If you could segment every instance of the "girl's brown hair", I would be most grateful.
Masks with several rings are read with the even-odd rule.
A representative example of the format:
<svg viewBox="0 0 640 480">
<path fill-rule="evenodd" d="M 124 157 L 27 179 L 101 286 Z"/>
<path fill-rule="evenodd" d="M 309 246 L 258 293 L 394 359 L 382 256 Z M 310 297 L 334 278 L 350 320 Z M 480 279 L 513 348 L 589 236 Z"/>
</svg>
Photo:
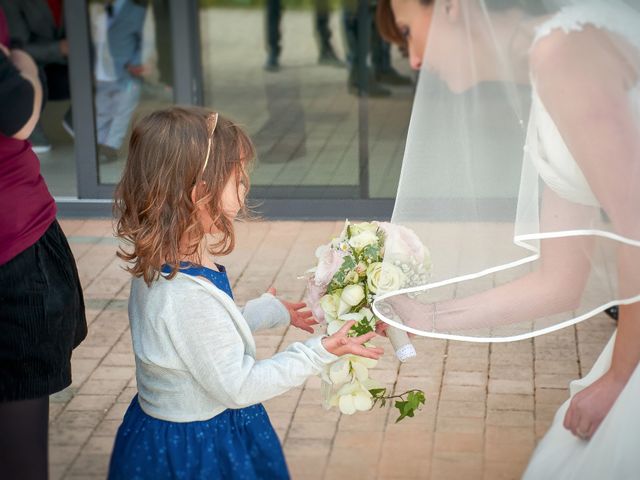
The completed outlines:
<svg viewBox="0 0 640 480">
<path fill-rule="evenodd" d="M 129 145 L 129 152 L 122 178 L 115 190 L 114 215 L 117 219 L 116 235 L 128 244 L 118 250 L 118 256 L 131 264 L 126 268 L 132 275 L 143 278 L 147 284 L 158 278 L 162 264 L 172 266 L 170 278 L 174 276 L 181 258 L 187 256 L 199 260 L 199 243 L 206 233 L 200 224 L 198 210 L 203 204 L 212 219 L 218 239 L 210 248 L 211 255 L 225 255 L 233 250 L 235 243 L 233 219 L 225 216 L 221 202 L 222 190 L 235 172 L 238 196 L 242 187 L 249 188 L 249 167 L 255 156 L 254 146 L 242 128 L 221 115 L 216 116 L 215 112 L 199 107 L 173 107 L 155 112 L 143 118 L 134 126 Z M 238 198 L 242 213 L 246 213 L 244 198 Z M 188 245 L 180 245 L 183 238 L 188 239 Z"/>
</svg>

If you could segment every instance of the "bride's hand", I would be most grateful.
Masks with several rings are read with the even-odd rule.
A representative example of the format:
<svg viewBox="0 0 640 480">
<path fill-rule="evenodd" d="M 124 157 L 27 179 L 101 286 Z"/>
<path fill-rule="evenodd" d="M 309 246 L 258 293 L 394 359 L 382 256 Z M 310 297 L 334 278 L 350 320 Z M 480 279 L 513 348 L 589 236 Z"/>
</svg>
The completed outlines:
<svg viewBox="0 0 640 480">
<path fill-rule="evenodd" d="M 433 304 L 425 304 L 406 295 L 400 295 L 392 297 L 386 298 L 381 305 L 381 309 L 384 314 L 390 317 L 396 317 L 404 324 L 420 330 L 432 330 L 433 308 Z M 409 332 L 410 337 L 415 335 Z M 389 310 L 394 310 L 392 314 Z M 384 310 L 386 305 L 387 311 Z"/>
<path fill-rule="evenodd" d="M 583 440 L 589 440 L 593 435 L 610 410 L 623 389 L 624 389 L 626 382 L 621 381 L 608 372 L 591 385 L 575 395 L 572 399 L 564 420 L 564 427 Z"/>
</svg>

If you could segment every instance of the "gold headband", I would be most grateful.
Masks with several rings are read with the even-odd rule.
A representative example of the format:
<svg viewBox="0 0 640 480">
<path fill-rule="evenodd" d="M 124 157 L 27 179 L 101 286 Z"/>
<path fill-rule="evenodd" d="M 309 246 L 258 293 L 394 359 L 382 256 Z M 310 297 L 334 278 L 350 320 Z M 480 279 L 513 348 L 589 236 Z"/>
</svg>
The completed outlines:
<svg viewBox="0 0 640 480">
<path fill-rule="evenodd" d="M 210 132 L 208 136 L 208 144 L 207 151 L 203 168 L 201 173 L 204 173 L 209 160 L 212 142 L 213 135 L 218 121 L 218 113 L 216 112 L 212 114 L 207 118 L 207 125 Z"/>
</svg>

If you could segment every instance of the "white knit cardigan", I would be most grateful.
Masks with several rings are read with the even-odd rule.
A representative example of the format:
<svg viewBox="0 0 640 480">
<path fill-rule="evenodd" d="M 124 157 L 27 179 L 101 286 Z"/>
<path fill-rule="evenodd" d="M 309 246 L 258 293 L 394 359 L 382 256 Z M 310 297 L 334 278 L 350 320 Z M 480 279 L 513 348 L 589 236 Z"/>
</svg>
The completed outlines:
<svg viewBox="0 0 640 480">
<path fill-rule="evenodd" d="M 320 336 L 315 336 L 304 342 L 294 342 L 285 350 L 268 359 L 257 361 L 255 342 L 251 331 L 285 325 L 289 322 L 289 314 L 280 301 L 268 293 L 248 303 L 241 311 L 229 296 L 205 279 L 179 273 L 172 279 L 160 278 L 149 287 L 139 277 L 132 280 L 129 304 L 129 315 L 136 366 L 136 375 L 140 404 L 143 410 L 152 417 L 175 422 L 185 422 L 209 419 L 228 408 L 237 409 L 270 399 L 304 383 L 307 378 L 320 372 L 325 366 L 338 358 L 323 347 Z"/>
</svg>

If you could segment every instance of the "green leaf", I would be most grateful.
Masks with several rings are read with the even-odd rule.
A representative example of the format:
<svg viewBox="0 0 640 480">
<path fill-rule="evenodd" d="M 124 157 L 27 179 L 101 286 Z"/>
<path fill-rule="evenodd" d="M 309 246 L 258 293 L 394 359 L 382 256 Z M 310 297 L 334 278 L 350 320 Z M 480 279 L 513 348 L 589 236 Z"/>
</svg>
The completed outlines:
<svg viewBox="0 0 640 480">
<path fill-rule="evenodd" d="M 352 256 L 349 255 L 344 257 L 343 262 L 339 270 L 335 273 L 331 283 L 331 287 L 336 288 L 343 288 L 345 283 L 345 278 L 347 275 L 357 264 L 355 260 Z"/>
<path fill-rule="evenodd" d="M 416 394 L 416 392 L 411 392 L 408 394 L 407 403 L 411 409 L 415 409 L 419 406 L 420 402 L 419 403 L 419 398 Z"/>
<path fill-rule="evenodd" d="M 353 325 L 349 332 L 350 334 L 353 333 L 356 335 L 349 335 L 352 336 L 360 336 L 375 330 L 375 326 L 373 328 L 367 319 L 364 319 Z"/>
<path fill-rule="evenodd" d="M 397 423 L 404 419 L 406 416 L 403 414 L 402 414 L 396 419 L 395 423 Z"/>
<path fill-rule="evenodd" d="M 380 260 L 380 246 L 377 244 L 371 244 L 363 248 L 362 255 L 363 257 L 371 262 L 375 262 Z"/>
<path fill-rule="evenodd" d="M 379 388 L 375 389 L 370 389 L 369 391 L 373 397 L 381 397 L 385 394 L 386 390 L 386 388 Z"/>
</svg>

